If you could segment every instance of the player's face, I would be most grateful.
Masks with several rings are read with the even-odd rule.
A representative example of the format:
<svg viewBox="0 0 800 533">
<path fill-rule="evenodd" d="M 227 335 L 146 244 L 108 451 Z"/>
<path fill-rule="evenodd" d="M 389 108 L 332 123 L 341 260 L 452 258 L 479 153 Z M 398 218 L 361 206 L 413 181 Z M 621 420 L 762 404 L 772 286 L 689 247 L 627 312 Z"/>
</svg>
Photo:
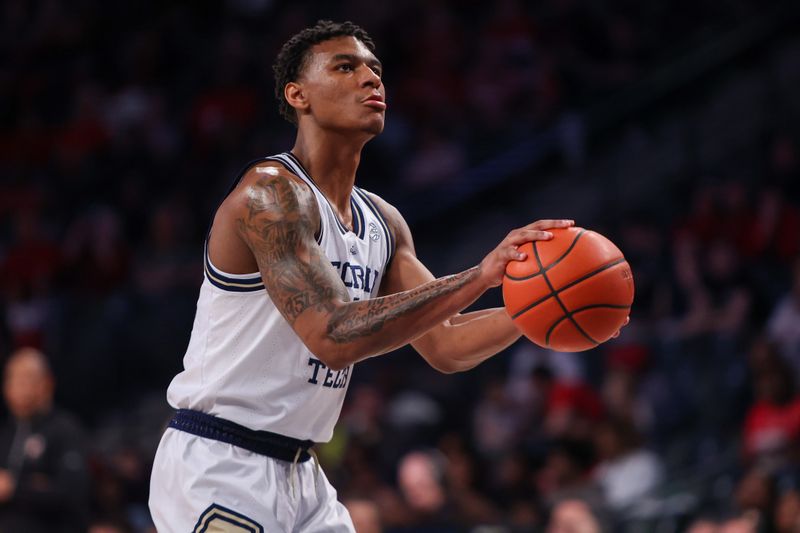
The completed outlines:
<svg viewBox="0 0 800 533">
<path fill-rule="evenodd" d="M 381 64 L 372 52 L 360 41 L 352 36 L 336 38 L 320 43 L 312 47 L 305 67 L 298 81 L 302 86 L 308 105 L 306 112 L 312 116 L 317 124 L 327 129 L 360 131 L 373 136 L 378 134 L 383 130 L 386 106 L 385 101 L 385 89 L 381 81 L 382 71 Z"/>
</svg>

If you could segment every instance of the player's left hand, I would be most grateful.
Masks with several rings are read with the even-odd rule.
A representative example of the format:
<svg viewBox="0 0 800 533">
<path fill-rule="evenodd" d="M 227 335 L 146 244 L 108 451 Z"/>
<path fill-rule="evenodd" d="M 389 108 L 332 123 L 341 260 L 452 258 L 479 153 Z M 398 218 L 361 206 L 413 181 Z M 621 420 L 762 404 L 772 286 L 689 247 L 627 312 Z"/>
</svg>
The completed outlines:
<svg viewBox="0 0 800 533">
<path fill-rule="evenodd" d="M 507 264 L 511 261 L 522 261 L 526 259 L 526 255 L 517 248 L 526 242 L 551 240 L 554 235 L 548 229 L 567 228 L 574 225 L 574 220 L 559 219 L 557 220 L 540 220 L 523 227 L 512 230 L 499 245 L 481 261 L 481 274 L 489 288 L 501 285 Z"/>
</svg>

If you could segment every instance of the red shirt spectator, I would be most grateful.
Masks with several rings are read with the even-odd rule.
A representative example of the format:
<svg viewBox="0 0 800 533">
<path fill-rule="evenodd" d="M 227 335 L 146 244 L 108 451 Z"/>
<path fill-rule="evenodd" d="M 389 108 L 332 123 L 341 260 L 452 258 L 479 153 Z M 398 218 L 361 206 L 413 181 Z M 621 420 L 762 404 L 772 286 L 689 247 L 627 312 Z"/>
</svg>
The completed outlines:
<svg viewBox="0 0 800 533">
<path fill-rule="evenodd" d="M 756 402 L 749 410 L 746 416 L 743 433 L 745 458 L 758 462 L 765 462 L 773 466 L 779 466 L 787 459 L 788 455 L 800 436 L 800 397 L 794 394 L 792 373 L 777 361 L 756 377 Z"/>
</svg>

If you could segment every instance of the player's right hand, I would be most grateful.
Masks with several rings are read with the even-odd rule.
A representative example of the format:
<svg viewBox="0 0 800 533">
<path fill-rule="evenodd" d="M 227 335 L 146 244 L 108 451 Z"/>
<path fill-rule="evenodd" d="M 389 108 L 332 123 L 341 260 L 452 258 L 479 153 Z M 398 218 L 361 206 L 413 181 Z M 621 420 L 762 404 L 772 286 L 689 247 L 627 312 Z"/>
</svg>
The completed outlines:
<svg viewBox="0 0 800 533">
<path fill-rule="evenodd" d="M 553 236 L 549 229 L 566 228 L 574 225 L 574 221 L 565 219 L 551 220 L 540 220 L 523 227 L 513 230 L 500 242 L 498 246 L 480 262 L 481 276 L 488 287 L 495 287 L 501 284 L 507 263 L 513 260 L 522 261 L 526 260 L 526 254 L 518 251 L 517 247 L 527 242 L 535 241 L 550 240 Z"/>
</svg>

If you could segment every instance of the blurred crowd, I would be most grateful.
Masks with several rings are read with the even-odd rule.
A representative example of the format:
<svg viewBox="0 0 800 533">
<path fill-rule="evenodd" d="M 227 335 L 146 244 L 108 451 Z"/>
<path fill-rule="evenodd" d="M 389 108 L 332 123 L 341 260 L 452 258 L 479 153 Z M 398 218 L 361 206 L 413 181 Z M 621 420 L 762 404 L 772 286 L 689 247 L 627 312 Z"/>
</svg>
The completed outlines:
<svg viewBox="0 0 800 533">
<path fill-rule="evenodd" d="M 290 149 L 294 130 L 279 118 L 273 95 L 270 64 L 284 39 L 319 18 L 350 19 L 369 30 L 385 68 L 389 109 L 386 132 L 367 147 L 358 183 L 393 200 L 423 197 L 517 140 L 549 127 L 625 87 L 719 34 L 757 17 L 763 5 L 749 0 L 656 2 L 567 0 L 478 2 L 414 1 L 400 5 L 362 0 L 281 3 L 268 0 L 233 0 L 215 3 L 6 0 L 0 8 L 0 356 L 6 369 L 7 442 L 0 460 L 0 529 L 50 507 L 6 482 L 28 474 L 36 491 L 63 505 L 57 489 L 70 479 L 77 520 L 95 533 L 143 533 L 151 528 L 146 507 L 149 462 L 169 412 L 163 391 L 182 363 L 202 274 L 202 239 L 214 207 L 240 167 L 249 159 Z M 710 178 L 680 180 L 670 192 L 679 198 L 668 215 L 658 205 L 664 198 L 645 198 L 624 213 L 596 221 L 626 254 L 638 289 L 631 322 L 619 339 L 584 354 L 554 354 L 523 341 L 466 375 L 438 375 L 409 350 L 358 365 L 335 439 L 319 449 L 326 471 L 363 532 L 649 531 L 800 531 L 800 495 L 800 169 L 796 107 L 771 125 L 747 151 L 755 166 L 732 174 L 724 167 L 702 169 Z M 14 412 L 14 362 L 25 362 L 42 398 L 33 415 Z M 49 463 L 31 426 L 55 415 L 71 446 Z M 436 246 L 440 258 L 424 258 L 436 272 L 454 246 L 430 232 L 416 231 L 419 247 Z M 493 206 L 468 198 L 459 211 L 491 227 Z M 413 228 L 448 224 L 446 216 L 417 221 L 410 201 Z M 75 415 L 50 414 L 54 403 Z M 474 262 L 484 251 L 470 250 Z"/>
<path fill-rule="evenodd" d="M 595 531 L 792 532 L 800 529 L 800 368 L 796 362 L 800 345 L 800 197 L 776 194 L 775 183 L 767 179 L 750 190 L 741 182 L 726 182 L 696 188 L 685 213 L 664 231 L 646 216 L 627 218 L 615 237 L 633 267 L 638 290 L 632 320 L 621 337 L 585 354 L 562 354 L 540 349 L 524 340 L 471 375 L 431 377 L 424 366 L 405 368 L 401 376 L 391 362 L 372 363 L 374 374 L 353 384 L 337 438 L 322 451 L 342 493 L 364 507 L 369 500 L 389 531 L 482 531 L 476 524 L 502 524 L 496 531 Z M 774 164 L 800 178 L 795 154 L 785 168 L 782 162 L 785 138 L 773 144 Z"/>
</svg>

